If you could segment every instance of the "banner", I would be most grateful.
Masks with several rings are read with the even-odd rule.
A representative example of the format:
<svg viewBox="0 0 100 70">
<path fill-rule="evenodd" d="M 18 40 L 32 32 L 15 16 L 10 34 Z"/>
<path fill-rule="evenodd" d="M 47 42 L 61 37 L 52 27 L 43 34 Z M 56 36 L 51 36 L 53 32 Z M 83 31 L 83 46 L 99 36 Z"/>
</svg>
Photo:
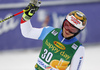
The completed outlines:
<svg viewBox="0 0 100 70">
<path fill-rule="evenodd" d="M 33 27 L 35 27 L 39 28 L 45 26 L 51 26 L 61 28 L 62 24 L 63 21 L 66 15 L 70 12 L 74 10 L 79 10 L 86 14 L 87 18 L 87 25 L 85 29 L 85 30 L 82 31 L 77 37 L 81 43 L 85 44 L 89 44 L 98 43 L 100 42 L 99 35 L 100 37 L 100 31 L 99 33 L 100 28 L 99 23 L 100 23 L 99 18 L 100 20 L 100 16 L 98 15 L 100 12 L 100 8 L 99 10 L 100 4 L 100 3 L 94 3 L 90 4 L 82 4 L 72 5 L 68 5 L 52 6 L 40 7 L 40 8 L 36 14 L 32 17 L 31 22 Z M 38 40 L 29 39 L 22 36 L 20 28 L 20 22 L 22 14 L 19 15 L 14 17 L 13 18 L 6 21 L 2 23 L 0 23 L 0 50 L 17 49 L 23 49 L 37 47 L 42 47 L 42 41 Z M 0 10 L 0 20 L 1 20 L 20 11 L 22 10 L 22 8 L 18 9 L 18 8 L 16 9 L 4 9 Z"/>
<path fill-rule="evenodd" d="M 12 3 L 16 3 L 25 2 L 25 0 L 0 0 L 0 4 L 5 4 Z M 28 0 L 26 1 L 30 2 Z"/>
<path fill-rule="evenodd" d="M 81 0 L 39 0 L 43 2 L 48 1 L 62 1 L 60 2 L 64 1 L 69 3 L 73 2 L 71 3 L 75 2 L 79 3 L 90 2 L 100 2 L 99 0 L 83 0 L 85 1 Z M 31 1 L 29 0 L 0 0 L 0 4 L 4 4 L 15 3 L 23 3 Z"/>
</svg>

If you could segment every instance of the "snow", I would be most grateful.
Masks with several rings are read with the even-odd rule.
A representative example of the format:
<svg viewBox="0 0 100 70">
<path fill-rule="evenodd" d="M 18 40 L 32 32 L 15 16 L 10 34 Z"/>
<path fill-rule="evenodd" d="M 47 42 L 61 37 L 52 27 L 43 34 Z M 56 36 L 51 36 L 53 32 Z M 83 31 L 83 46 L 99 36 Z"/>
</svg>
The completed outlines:
<svg viewBox="0 0 100 70">
<path fill-rule="evenodd" d="M 30 49 L 32 50 L 29 49 L 27 50 L 14 50 L 0 51 L 0 70 L 33 70 L 35 64 L 39 55 L 40 49 L 36 50 L 38 49 Z M 89 45 L 91 46 L 86 46 L 85 54 L 85 58 L 82 68 L 82 70 L 100 70 L 100 66 L 99 68 L 100 62 L 100 45 Z"/>
</svg>

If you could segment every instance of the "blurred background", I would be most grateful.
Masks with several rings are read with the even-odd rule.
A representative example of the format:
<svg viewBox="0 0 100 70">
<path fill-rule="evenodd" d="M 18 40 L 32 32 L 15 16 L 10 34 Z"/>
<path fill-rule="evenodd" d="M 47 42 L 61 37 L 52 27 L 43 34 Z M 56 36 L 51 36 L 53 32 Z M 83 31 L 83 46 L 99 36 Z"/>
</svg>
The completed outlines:
<svg viewBox="0 0 100 70">
<path fill-rule="evenodd" d="M 99 68 L 100 62 L 100 31 L 99 33 L 100 27 L 99 25 L 100 21 L 100 0 L 41 0 L 42 2 L 40 9 L 37 12 L 32 18 L 31 21 L 33 26 L 38 28 L 46 26 L 51 26 L 55 27 L 60 28 L 65 17 L 68 13 L 74 10 L 79 10 L 83 12 L 87 17 L 87 25 L 86 27 L 77 37 L 79 40 L 85 47 L 86 48 L 85 57 L 84 63 L 82 67 L 82 70 L 100 70 L 100 66 Z M 20 30 L 20 22 L 22 14 L 19 15 L 8 20 L 4 22 L 0 23 L 0 70 L 33 70 L 33 68 L 37 60 L 40 50 L 42 46 L 42 41 L 38 40 L 28 39 L 23 37 Z M 1 20 L 23 10 L 29 3 L 29 0 L 0 0 L 0 20 Z"/>
</svg>

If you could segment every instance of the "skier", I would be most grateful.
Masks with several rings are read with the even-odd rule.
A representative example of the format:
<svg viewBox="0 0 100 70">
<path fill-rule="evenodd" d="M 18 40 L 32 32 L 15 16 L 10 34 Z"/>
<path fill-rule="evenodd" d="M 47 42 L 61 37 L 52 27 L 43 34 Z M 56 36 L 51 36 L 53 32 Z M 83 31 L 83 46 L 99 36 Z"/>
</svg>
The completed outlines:
<svg viewBox="0 0 100 70">
<path fill-rule="evenodd" d="M 79 42 L 75 36 L 79 34 L 86 26 L 86 24 L 87 20 L 85 15 L 80 11 L 76 10 L 69 13 L 65 18 L 63 22 L 62 28 L 56 28 L 49 26 L 41 28 L 38 28 L 32 27 L 30 20 L 31 18 L 35 13 L 38 9 L 39 7 L 31 3 L 23 10 L 25 11 L 22 17 L 20 26 L 21 28 L 21 32 L 24 37 L 28 38 L 41 40 L 43 41 L 43 45 L 39 56 L 37 62 L 35 66 L 35 70 L 66 70 L 70 65 L 69 70 L 81 70 L 82 63 L 83 63 L 84 55 L 84 51 L 85 49 L 83 45 Z"/>
</svg>

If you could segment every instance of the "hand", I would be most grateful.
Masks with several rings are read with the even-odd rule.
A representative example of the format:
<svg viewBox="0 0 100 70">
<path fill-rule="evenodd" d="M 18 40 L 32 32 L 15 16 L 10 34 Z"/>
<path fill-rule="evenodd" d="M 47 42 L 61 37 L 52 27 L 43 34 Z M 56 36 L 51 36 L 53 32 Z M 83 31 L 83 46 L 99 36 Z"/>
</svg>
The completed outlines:
<svg viewBox="0 0 100 70">
<path fill-rule="evenodd" d="M 29 4 L 23 11 L 24 11 L 23 18 L 23 19 L 27 21 L 27 20 L 31 19 L 31 18 L 39 8 L 40 6 L 39 7 L 40 2 L 39 1 L 37 5 L 30 3 Z"/>
</svg>

